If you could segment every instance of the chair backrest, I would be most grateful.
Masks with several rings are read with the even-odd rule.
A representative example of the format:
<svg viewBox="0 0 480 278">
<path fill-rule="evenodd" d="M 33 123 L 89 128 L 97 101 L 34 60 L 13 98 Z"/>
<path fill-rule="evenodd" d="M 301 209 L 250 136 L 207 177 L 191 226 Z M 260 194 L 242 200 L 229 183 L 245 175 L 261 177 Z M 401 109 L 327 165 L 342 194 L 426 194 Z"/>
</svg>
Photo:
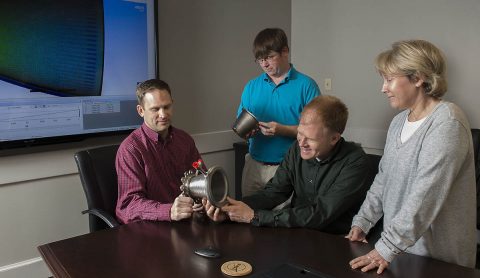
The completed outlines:
<svg viewBox="0 0 480 278">
<path fill-rule="evenodd" d="M 367 156 L 369 164 L 369 171 L 367 177 L 367 178 L 369 182 L 368 184 L 370 185 L 372 184 L 375 177 L 378 172 L 379 163 L 381 159 L 382 156 L 381 155 L 371 154 L 367 154 Z"/>
<path fill-rule="evenodd" d="M 114 218 L 118 192 L 117 177 L 115 165 L 115 161 L 116 155 L 119 145 L 109 145 L 111 146 L 98 147 L 77 152 L 74 156 L 78 168 L 81 181 L 86 197 L 89 210 L 96 209 L 104 211 L 108 213 Z M 90 232 L 108 228 L 107 224 L 99 218 L 90 214 L 89 217 Z"/>
<path fill-rule="evenodd" d="M 480 129 L 471 129 L 472 136 L 473 142 L 474 153 L 475 169 L 476 182 L 477 196 L 477 229 L 480 229 L 480 154 L 479 156 L 480 148 Z"/>
<path fill-rule="evenodd" d="M 369 163 L 369 172 L 367 178 L 370 186 L 372 184 L 375 177 L 378 172 L 379 163 L 381 159 L 381 155 L 371 154 L 367 154 L 368 159 Z M 383 217 L 382 217 L 369 232 L 367 236 L 367 240 L 370 242 L 375 243 L 380 237 L 383 230 Z"/>
</svg>

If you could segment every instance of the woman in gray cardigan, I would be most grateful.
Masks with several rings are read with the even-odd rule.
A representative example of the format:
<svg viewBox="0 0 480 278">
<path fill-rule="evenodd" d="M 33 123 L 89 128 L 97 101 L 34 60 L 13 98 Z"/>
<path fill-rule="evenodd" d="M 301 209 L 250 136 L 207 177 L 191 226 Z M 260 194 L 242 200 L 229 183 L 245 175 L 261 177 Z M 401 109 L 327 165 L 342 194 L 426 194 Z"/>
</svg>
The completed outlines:
<svg viewBox="0 0 480 278">
<path fill-rule="evenodd" d="M 384 79 L 382 91 L 388 98 L 391 107 L 404 110 L 394 117 L 389 128 L 384 153 L 379 166 L 379 171 L 357 215 L 354 217 L 351 230 L 347 238 L 353 241 L 365 241 L 365 236 L 380 218 L 384 217 L 383 231 L 373 250 L 351 261 L 350 266 L 355 269 L 360 267 L 363 272 L 375 269 L 381 274 L 398 253 L 406 252 L 434 258 L 468 267 L 474 267 L 476 251 L 476 193 L 472 139 L 468 120 L 459 107 L 452 103 L 440 99 L 448 89 L 445 77 L 445 61 L 439 49 L 429 42 L 420 40 L 398 41 L 392 45 L 392 49 L 379 54 L 376 60 L 376 68 Z"/>
</svg>

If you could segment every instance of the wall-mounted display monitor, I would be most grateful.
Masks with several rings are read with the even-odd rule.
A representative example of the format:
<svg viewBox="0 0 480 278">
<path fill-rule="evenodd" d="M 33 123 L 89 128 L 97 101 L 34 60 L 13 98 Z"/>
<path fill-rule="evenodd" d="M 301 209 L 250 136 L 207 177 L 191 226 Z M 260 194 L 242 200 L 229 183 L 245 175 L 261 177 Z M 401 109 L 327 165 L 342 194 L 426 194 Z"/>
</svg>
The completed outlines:
<svg viewBox="0 0 480 278">
<path fill-rule="evenodd" d="M 136 111 L 135 87 L 138 83 L 157 76 L 156 0 L 1 0 L 0 8 L 0 149 L 48 143 L 62 142 L 94 135 L 129 131 L 139 126 L 142 122 Z"/>
</svg>

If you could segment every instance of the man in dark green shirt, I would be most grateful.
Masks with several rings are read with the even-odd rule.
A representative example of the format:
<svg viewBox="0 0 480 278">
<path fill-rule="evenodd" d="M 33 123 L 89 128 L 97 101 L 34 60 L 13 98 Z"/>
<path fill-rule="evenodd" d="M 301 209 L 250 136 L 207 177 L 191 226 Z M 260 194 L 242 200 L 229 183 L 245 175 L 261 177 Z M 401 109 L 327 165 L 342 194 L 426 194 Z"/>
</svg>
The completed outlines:
<svg viewBox="0 0 480 278">
<path fill-rule="evenodd" d="M 206 201 L 204 203 L 208 216 L 215 221 L 222 221 L 228 218 L 232 221 L 250 223 L 257 226 L 284 227 L 305 227 L 318 229 L 326 232 L 338 234 L 345 234 L 349 231 L 352 219 L 363 201 L 369 186 L 367 179 L 369 168 L 366 154 L 361 147 L 354 143 L 345 141 L 341 136 L 344 130 L 348 117 L 348 109 L 338 98 L 331 96 L 319 96 L 310 102 L 303 110 L 298 128 L 297 141 L 291 146 L 272 179 L 266 184 L 265 188 L 253 195 L 244 198 L 242 202 L 228 198 L 229 203 L 221 208 L 215 208 Z M 286 201 L 292 194 L 291 205 L 279 210 L 271 210 L 276 206 Z"/>
</svg>

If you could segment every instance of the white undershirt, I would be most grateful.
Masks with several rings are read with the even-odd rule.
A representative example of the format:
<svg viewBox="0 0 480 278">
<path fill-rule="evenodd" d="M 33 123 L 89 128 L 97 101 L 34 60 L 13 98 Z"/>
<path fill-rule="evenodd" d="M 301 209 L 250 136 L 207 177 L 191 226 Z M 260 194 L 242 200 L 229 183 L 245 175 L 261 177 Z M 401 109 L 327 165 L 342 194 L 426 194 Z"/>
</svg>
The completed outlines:
<svg viewBox="0 0 480 278">
<path fill-rule="evenodd" d="M 405 122 L 402 129 L 401 136 L 401 142 L 402 144 L 407 141 L 420 126 L 425 120 L 428 117 L 424 117 L 424 118 L 414 122 L 410 122 L 408 121 L 408 117 L 406 117 Z"/>
</svg>

